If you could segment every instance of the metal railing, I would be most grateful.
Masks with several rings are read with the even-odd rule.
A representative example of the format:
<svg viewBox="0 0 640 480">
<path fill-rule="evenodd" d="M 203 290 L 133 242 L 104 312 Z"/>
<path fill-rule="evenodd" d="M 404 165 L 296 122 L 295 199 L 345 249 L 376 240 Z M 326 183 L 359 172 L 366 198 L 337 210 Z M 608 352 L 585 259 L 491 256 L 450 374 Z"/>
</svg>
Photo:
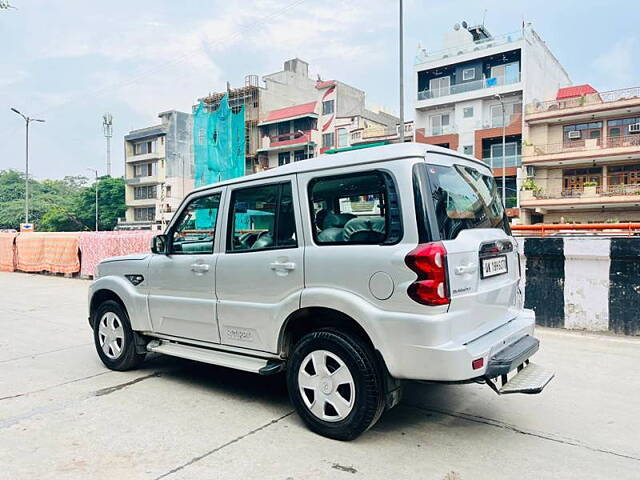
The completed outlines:
<svg viewBox="0 0 640 480">
<path fill-rule="evenodd" d="M 467 53 L 491 48 L 519 41 L 523 39 L 523 32 L 520 30 L 478 41 L 465 43 L 457 46 L 430 52 L 423 49 L 416 55 L 415 64 L 417 65 Z"/>
<path fill-rule="evenodd" d="M 503 168 L 503 156 L 495 156 L 488 158 L 483 158 L 483 161 L 489 165 L 493 169 L 499 169 Z M 504 160 L 505 160 L 504 168 L 516 167 L 521 165 L 521 155 L 507 155 Z"/>
<path fill-rule="evenodd" d="M 431 89 L 426 89 L 418 92 L 418 100 L 425 100 L 474 91 L 506 85 L 514 84 L 520 82 L 521 74 L 517 72 L 517 74 L 506 75 L 495 77 L 485 78 L 478 80 L 451 85 L 446 87 Z"/>
<path fill-rule="evenodd" d="M 593 235 L 610 236 L 632 236 L 640 234 L 640 223 L 595 223 L 591 224 L 545 224 L 523 225 L 512 225 L 511 230 L 515 236 L 538 236 L 543 237 L 547 235 L 583 235 L 586 233 Z"/>
<path fill-rule="evenodd" d="M 525 146 L 525 157 L 550 154 L 567 153 L 578 151 L 585 151 L 612 148 L 631 147 L 640 146 L 640 134 L 620 136 L 602 138 L 587 139 L 575 140 L 570 140 L 560 143 L 541 145 Z"/>
<path fill-rule="evenodd" d="M 562 110 L 587 106 L 606 103 L 621 101 L 625 100 L 640 99 L 640 87 L 633 87 L 631 88 L 593 93 L 577 97 L 568 98 L 559 100 L 553 100 L 541 102 L 534 102 L 527 105 L 526 112 L 530 114 Z"/>
<path fill-rule="evenodd" d="M 550 199 L 585 198 L 596 198 L 604 196 L 640 196 L 640 183 L 611 183 L 615 181 L 621 181 L 621 176 L 611 176 L 606 178 L 608 181 L 606 186 L 602 185 L 571 188 L 562 189 L 547 191 L 542 190 L 534 192 L 534 198 L 543 200 Z"/>
</svg>

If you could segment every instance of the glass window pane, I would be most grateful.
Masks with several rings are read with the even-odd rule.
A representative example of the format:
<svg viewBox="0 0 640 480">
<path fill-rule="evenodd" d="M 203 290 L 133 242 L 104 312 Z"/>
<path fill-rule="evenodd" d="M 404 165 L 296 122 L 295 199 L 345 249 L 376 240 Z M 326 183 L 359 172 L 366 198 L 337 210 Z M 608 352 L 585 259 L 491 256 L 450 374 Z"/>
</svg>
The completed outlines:
<svg viewBox="0 0 640 480">
<path fill-rule="evenodd" d="M 213 246 L 216 222 L 219 210 L 221 194 L 218 193 L 199 198 L 192 201 L 182 212 L 179 219 L 175 224 L 171 233 L 172 241 L 171 252 L 181 254 L 192 254 L 213 253 Z"/>
</svg>

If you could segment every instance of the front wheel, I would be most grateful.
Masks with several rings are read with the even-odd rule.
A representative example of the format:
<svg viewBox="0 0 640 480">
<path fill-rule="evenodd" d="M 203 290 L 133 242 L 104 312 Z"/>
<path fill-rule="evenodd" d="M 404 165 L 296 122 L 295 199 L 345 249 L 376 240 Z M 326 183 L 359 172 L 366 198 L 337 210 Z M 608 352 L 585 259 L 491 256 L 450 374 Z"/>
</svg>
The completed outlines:
<svg viewBox="0 0 640 480">
<path fill-rule="evenodd" d="M 289 361 L 287 379 L 290 398 L 300 416 L 310 429 L 317 433 L 330 438 L 341 440 L 353 440 L 373 425 L 378 420 L 384 409 L 383 381 L 372 350 L 358 337 L 334 330 L 321 330 L 306 335 L 297 343 Z"/>
<path fill-rule="evenodd" d="M 98 355 L 106 367 L 113 370 L 123 371 L 135 368 L 144 360 L 145 355 L 136 353 L 134 337 L 127 313 L 120 304 L 112 300 L 107 300 L 98 306 L 95 312 L 93 325 L 94 335 L 94 342 Z"/>
</svg>

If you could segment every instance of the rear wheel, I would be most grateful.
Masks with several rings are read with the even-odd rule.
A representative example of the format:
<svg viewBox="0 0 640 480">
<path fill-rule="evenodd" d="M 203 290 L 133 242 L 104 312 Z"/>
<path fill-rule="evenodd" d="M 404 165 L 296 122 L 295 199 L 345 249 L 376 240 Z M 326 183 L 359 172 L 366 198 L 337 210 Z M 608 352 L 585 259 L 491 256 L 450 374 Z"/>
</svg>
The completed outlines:
<svg viewBox="0 0 640 480">
<path fill-rule="evenodd" d="M 384 409 L 383 381 L 372 350 L 358 337 L 333 330 L 321 330 L 306 335 L 297 343 L 289 361 L 287 380 L 290 398 L 300 416 L 310 429 L 324 436 L 341 440 L 352 440 L 372 426 L 379 418 Z"/>
<path fill-rule="evenodd" d="M 126 311 L 120 304 L 112 300 L 108 300 L 99 305 L 94 314 L 94 343 L 98 354 L 103 363 L 110 369 L 121 371 L 133 369 L 139 365 L 145 358 L 145 354 L 136 354 L 134 337 Z"/>
</svg>

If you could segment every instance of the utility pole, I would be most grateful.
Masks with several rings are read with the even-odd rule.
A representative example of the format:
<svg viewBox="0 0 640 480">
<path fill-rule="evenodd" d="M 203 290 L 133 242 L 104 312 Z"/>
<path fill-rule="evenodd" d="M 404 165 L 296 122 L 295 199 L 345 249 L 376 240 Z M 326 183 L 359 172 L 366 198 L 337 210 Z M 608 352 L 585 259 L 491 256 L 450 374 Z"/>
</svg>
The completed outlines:
<svg viewBox="0 0 640 480">
<path fill-rule="evenodd" d="M 11 110 L 22 117 L 25 121 L 26 132 L 25 137 L 25 223 L 29 223 L 29 124 L 32 122 L 45 122 L 45 120 L 32 118 L 25 115 L 12 106 Z"/>
<path fill-rule="evenodd" d="M 99 231 L 99 208 L 98 210 L 99 202 L 98 188 L 99 184 L 98 175 L 98 170 L 96 169 L 91 168 L 87 168 L 87 170 L 94 172 L 95 176 L 95 232 Z"/>
<path fill-rule="evenodd" d="M 400 107 L 400 119 L 399 138 L 401 143 L 404 143 L 405 139 L 404 128 L 404 85 L 403 62 L 403 0 L 399 0 L 399 85 Z"/>
<path fill-rule="evenodd" d="M 506 131 L 505 110 L 505 106 L 502 98 L 500 94 L 497 94 L 493 97 L 500 101 L 502 112 L 502 194 L 503 204 L 506 209 Z"/>
<path fill-rule="evenodd" d="M 110 143 L 112 135 L 112 115 L 108 112 L 103 115 L 103 129 L 104 135 L 106 139 L 106 175 L 110 177 L 111 175 L 111 164 L 110 147 Z"/>
</svg>

